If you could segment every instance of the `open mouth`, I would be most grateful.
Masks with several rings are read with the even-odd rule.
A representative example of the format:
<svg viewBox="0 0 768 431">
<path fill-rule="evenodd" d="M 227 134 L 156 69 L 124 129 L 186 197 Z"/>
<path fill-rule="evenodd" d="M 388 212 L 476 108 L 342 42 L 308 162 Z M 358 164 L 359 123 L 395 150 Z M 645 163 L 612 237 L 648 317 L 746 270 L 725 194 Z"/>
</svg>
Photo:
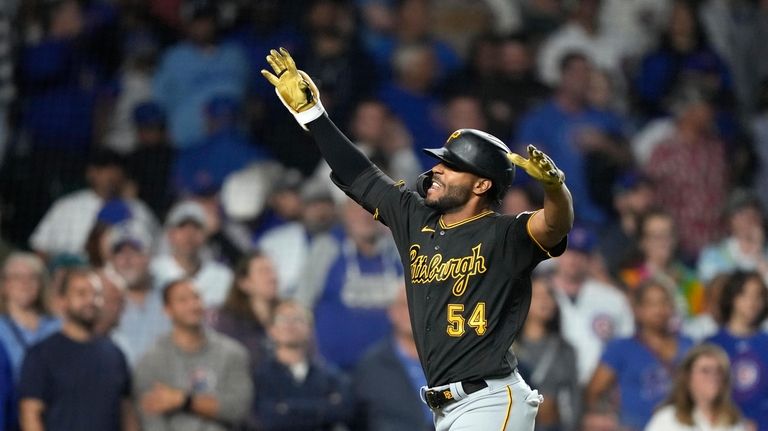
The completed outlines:
<svg viewBox="0 0 768 431">
<path fill-rule="evenodd" d="M 443 187 L 443 184 L 437 181 L 433 180 L 428 190 L 433 191 L 437 190 Z"/>
</svg>

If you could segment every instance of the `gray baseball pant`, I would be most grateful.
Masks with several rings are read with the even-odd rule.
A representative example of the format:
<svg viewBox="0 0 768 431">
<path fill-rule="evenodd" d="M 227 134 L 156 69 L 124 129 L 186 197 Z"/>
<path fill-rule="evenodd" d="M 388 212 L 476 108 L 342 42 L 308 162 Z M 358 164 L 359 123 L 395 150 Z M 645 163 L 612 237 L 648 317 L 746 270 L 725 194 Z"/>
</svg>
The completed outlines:
<svg viewBox="0 0 768 431">
<path fill-rule="evenodd" d="M 461 384 L 454 383 L 447 385 L 433 388 L 421 387 L 421 397 L 424 401 L 424 393 L 429 389 L 443 390 L 450 389 L 454 401 L 439 409 L 433 410 L 436 431 L 533 431 L 538 408 L 543 399 L 537 390 L 532 390 L 516 370 L 505 378 L 485 380 L 488 387 L 468 395 L 464 393 Z"/>
</svg>

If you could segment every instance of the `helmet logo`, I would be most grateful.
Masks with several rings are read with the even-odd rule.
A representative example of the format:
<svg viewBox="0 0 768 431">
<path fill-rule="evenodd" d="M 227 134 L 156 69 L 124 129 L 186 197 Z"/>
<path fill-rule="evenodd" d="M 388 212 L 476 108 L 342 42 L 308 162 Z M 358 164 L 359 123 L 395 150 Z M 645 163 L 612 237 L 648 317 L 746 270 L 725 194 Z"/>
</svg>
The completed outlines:
<svg viewBox="0 0 768 431">
<path fill-rule="evenodd" d="M 461 131 L 460 130 L 456 130 L 458 131 L 453 132 L 449 137 L 447 141 L 448 142 L 459 137 L 461 135 Z"/>
</svg>

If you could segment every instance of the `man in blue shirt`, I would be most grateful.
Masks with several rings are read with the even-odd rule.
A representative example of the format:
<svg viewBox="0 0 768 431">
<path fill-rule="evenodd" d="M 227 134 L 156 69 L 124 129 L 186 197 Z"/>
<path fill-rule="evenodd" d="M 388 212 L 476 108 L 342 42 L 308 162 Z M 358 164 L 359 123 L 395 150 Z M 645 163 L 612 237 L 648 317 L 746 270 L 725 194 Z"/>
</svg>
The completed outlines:
<svg viewBox="0 0 768 431">
<path fill-rule="evenodd" d="M 204 135 L 204 120 L 205 104 L 213 95 L 226 94 L 241 100 L 245 95 L 249 78 L 249 69 L 247 61 L 240 48 L 228 43 L 219 43 L 216 38 L 216 26 L 217 8 L 212 0 L 187 0 L 182 8 L 182 17 L 186 26 L 187 38 L 168 50 L 162 59 L 154 78 L 153 87 L 154 96 L 168 114 L 170 133 L 174 145 L 180 149 L 196 144 Z"/>
<path fill-rule="evenodd" d="M 101 290 L 97 276 L 86 268 L 73 268 L 64 275 L 60 295 L 64 320 L 62 330 L 31 348 L 24 360 L 19 388 L 21 429 L 70 430 L 138 430 L 138 425 L 130 398 L 130 376 L 125 358 L 119 348 L 107 338 L 94 336 L 94 329 L 102 304 Z"/>
<path fill-rule="evenodd" d="M 576 213 L 581 221 L 590 224 L 598 224 L 606 220 L 605 208 L 601 208 L 596 202 L 597 193 L 591 190 L 592 183 L 603 184 L 613 184 L 613 178 L 594 178 L 591 182 L 588 176 L 593 167 L 589 164 L 590 160 L 602 160 L 609 168 L 623 165 L 629 158 L 629 154 L 621 143 L 623 136 L 621 117 L 611 112 L 597 110 L 587 105 L 588 86 L 593 66 L 589 59 L 581 53 L 573 52 L 564 56 L 561 62 L 561 83 L 552 99 L 529 112 L 521 121 L 516 139 L 516 146 L 523 148 L 531 143 L 548 154 L 561 165 L 562 170 L 569 173 L 568 182 L 573 198 Z M 609 196 L 608 189 L 604 195 Z"/>
</svg>

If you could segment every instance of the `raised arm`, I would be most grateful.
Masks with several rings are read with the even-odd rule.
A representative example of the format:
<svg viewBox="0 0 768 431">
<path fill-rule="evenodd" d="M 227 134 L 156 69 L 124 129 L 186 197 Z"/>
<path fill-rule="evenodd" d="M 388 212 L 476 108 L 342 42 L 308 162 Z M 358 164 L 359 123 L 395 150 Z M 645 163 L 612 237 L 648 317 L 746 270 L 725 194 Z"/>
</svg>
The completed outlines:
<svg viewBox="0 0 768 431">
<path fill-rule="evenodd" d="M 512 162 L 523 169 L 532 177 L 542 183 L 545 193 L 543 209 L 532 216 L 529 222 L 529 233 L 543 248 L 549 249 L 557 245 L 571 229 L 574 221 L 574 214 L 572 197 L 564 182 L 564 173 L 556 167 L 551 158 L 530 144 L 527 148 L 529 155 L 528 159 L 514 153 L 509 156 Z"/>
<path fill-rule="evenodd" d="M 272 49 L 266 59 L 274 73 L 265 70 L 261 71 L 262 75 L 273 85 L 279 98 L 304 129 L 311 132 L 323 156 L 337 177 L 345 184 L 350 184 L 364 171 L 373 166 L 369 159 L 345 136 L 338 129 L 325 113 L 319 97 L 319 92 L 315 84 L 305 72 L 298 70 L 294 61 L 286 49 L 280 48 L 279 52 Z"/>
</svg>

